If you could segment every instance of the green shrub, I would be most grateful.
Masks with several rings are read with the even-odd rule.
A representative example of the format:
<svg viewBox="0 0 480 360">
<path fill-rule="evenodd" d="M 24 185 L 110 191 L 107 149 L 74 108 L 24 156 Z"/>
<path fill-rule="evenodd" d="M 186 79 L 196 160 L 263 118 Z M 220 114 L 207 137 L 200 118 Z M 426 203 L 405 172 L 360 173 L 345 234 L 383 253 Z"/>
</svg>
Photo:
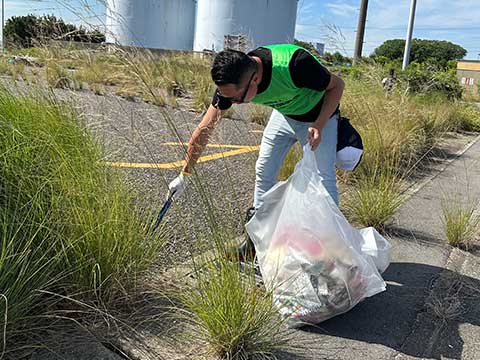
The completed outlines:
<svg viewBox="0 0 480 360">
<path fill-rule="evenodd" d="M 348 78 L 352 80 L 357 80 L 361 79 L 364 72 L 365 68 L 362 67 L 362 65 L 357 65 L 355 66 L 339 66 L 331 67 L 331 71 L 338 74 L 339 75 L 343 78 Z"/>
<path fill-rule="evenodd" d="M 32 14 L 24 16 L 14 16 L 8 19 L 5 25 L 4 32 L 4 36 L 8 47 L 30 47 L 35 45 L 35 43 L 51 40 L 58 40 L 90 42 L 100 43 L 105 41 L 105 35 L 96 30 L 92 31 L 87 31 L 82 27 L 78 28 L 74 25 L 66 23 L 61 19 L 57 19 L 54 15 L 48 15 L 38 16 Z"/>
<path fill-rule="evenodd" d="M 461 98 L 463 90 L 457 79 L 455 69 L 445 70 L 439 69 L 433 66 L 429 66 L 425 64 L 420 64 L 412 62 L 404 72 L 400 73 L 399 77 L 407 82 L 410 91 L 419 94 L 430 94 L 438 91 L 443 93 L 450 99 L 456 99 Z"/>
<path fill-rule="evenodd" d="M 472 131 L 480 132 L 480 109 L 479 109 L 473 105 L 469 104 L 458 104 L 455 115 L 459 130 Z"/>
</svg>

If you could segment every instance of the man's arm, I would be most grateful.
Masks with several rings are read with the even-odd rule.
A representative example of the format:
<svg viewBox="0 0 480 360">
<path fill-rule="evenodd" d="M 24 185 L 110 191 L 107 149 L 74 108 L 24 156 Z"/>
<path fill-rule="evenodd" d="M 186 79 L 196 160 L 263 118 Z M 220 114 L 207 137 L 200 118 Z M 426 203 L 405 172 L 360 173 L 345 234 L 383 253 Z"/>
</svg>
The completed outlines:
<svg viewBox="0 0 480 360">
<path fill-rule="evenodd" d="M 193 168 L 203 151 L 209 140 L 209 138 L 213 131 L 220 121 L 225 111 L 216 108 L 212 105 L 210 105 L 202 120 L 192 134 L 188 144 L 186 156 L 186 163 L 183 168 L 182 171 L 189 174 L 192 172 Z"/>
<path fill-rule="evenodd" d="M 340 102 L 343 92 L 345 85 L 344 81 L 339 77 L 332 73 L 331 74 L 330 82 L 325 90 L 324 101 L 321 110 L 317 119 L 314 123 L 314 126 L 317 126 L 321 130 L 328 120 L 336 110 Z"/>
<path fill-rule="evenodd" d="M 311 144 L 312 150 L 316 149 L 320 143 L 321 139 L 321 132 L 326 123 L 330 117 L 336 110 L 340 102 L 341 97 L 342 97 L 345 84 L 343 80 L 334 74 L 330 73 L 330 82 L 325 90 L 324 101 L 321 110 L 317 119 L 308 130 L 307 141 Z"/>
<path fill-rule="evenodd" d="M 290 62 L 289 66 L 293 81 L 296 86 L 300 88 L 307 88 L 318 91 L 325 91 L 325 94 L 320 112 L 315 122 L 310 127 L 308 131 L 307 140 L 312 146 L 312 149 L 315 150 L 320 142 L 321 138 L 321 131 L 328 120 L 337 108 L 343 93 L 344 85 L 344 81 L 329 71 L 312 55 L 303 49 L 296 51 Z"/>
<path fill-rule="evenodd" d="M 186 184 L 185 176 L 187 176 L 192 173 L 193 168 L 207 144 L 211 134 L 221 119 L 222 115 L 226 111 L 218 109 L 211 104 L 202 119 L 202 120 L 192 134 L 187 147 L 187 152 L 185 161 L 186 163 L 183 167 L 181 173 L 169 183 L 169 196 L 175 196 L 176 198 L 180 197 L 185 190 Z"/>
</svg>

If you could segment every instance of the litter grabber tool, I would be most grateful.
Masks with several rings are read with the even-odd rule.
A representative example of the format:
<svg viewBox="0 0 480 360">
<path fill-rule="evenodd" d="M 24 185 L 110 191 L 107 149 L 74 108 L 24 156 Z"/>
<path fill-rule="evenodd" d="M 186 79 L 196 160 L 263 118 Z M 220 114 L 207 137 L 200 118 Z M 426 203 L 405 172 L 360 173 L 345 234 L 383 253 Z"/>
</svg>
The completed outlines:
<svg viewBox="0 0 480 360">
<path fill-rule="evenodd" d="M 158 215 L 155 223 L 151 232 L 152 234 L 155 233 L 159 226 L 163 218 L 172 204 L 173 202 L 175 192 L 171 192 L 166 201 L 162 207 Z"/>
</svg>

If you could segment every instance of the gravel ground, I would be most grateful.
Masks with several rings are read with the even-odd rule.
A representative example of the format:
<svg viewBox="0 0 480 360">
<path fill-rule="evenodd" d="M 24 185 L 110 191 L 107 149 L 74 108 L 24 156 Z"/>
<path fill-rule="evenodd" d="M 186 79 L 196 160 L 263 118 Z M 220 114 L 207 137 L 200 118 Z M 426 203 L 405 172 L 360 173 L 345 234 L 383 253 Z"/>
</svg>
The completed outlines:
<svg viewBox="0 0 480 360">
<path fill-rule="evenodd" d="M 85 125 L 106 148 L 105 161 L 140 163 L 167 163 L 182 160 L 184 156 L 182 146 L 161 145 L 167 142 L 187 142 L 192 132 L 200 121 L 202 114 L 165 107 L 159 107 L 147 103 L 129 101 L 110 93 L 104 96 L 98 96 L 89 91 L 74 91 L 55 89 L 55 96 L 70 103 L 78 112 Z M 167 244 L 158 261 L 158 266 L 170 266 L 175 262 L 184 260 L 190 256 L 191 251 L 198 251 L 205 247 L 205 234 L 209 233 L 207 209 L 212 207 L 216 213 L 215 221 L 222 221 L 221 225 L 233 236 L 241 235 L 244 214 L 253 201 L 254 169 L 257 151 L 247 153 L 228 157 L 197 164 L 196 168 L 198 175 L 191 183 L 186 192 L 171 208 L 164 219 Z M 126 180 L 135 190 L 139 205 L 148 210 L 158 211 L 162 207 L 168 192 L 168 183 L 179 173 L 180 168 L 171 169 L 121 168 Z M 263 128 L 246 120 L 246 110 L 241 108 L 234 113 L 235 119 L 222 119 L 209 144 L 238 145 L 260 145 L 261 132 L 251 132 Z M 3 78 L 3 83 L 14 91 L 27 91 L 32 88 L 25 83 L 19 81 L 14 85 L 10 78 Z M 203 155 L 228 151 L 232 148 L 207 148 Z M 210 198 L 209 207 L 204 197 L 197 191 L 200 183 Z"/>
</svg>

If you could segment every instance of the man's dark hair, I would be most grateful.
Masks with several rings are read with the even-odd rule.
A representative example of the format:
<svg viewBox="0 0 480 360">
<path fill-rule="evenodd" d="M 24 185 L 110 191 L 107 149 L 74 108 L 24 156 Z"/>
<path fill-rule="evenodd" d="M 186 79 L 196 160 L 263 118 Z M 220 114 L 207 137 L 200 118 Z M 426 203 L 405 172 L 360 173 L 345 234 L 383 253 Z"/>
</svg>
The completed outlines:
<svg viewBox="0 0 480 360">
<path fill-rule="evenodd" d="M 211 76 L 216 85 L 232 84 L 239 85 L 244 77 L 250 72 L 257 70 L 257 63 L 245 53 L 235 50 L 225 50 L 220 52 L 215 56 L 211 70 Z"/>
</svg>

